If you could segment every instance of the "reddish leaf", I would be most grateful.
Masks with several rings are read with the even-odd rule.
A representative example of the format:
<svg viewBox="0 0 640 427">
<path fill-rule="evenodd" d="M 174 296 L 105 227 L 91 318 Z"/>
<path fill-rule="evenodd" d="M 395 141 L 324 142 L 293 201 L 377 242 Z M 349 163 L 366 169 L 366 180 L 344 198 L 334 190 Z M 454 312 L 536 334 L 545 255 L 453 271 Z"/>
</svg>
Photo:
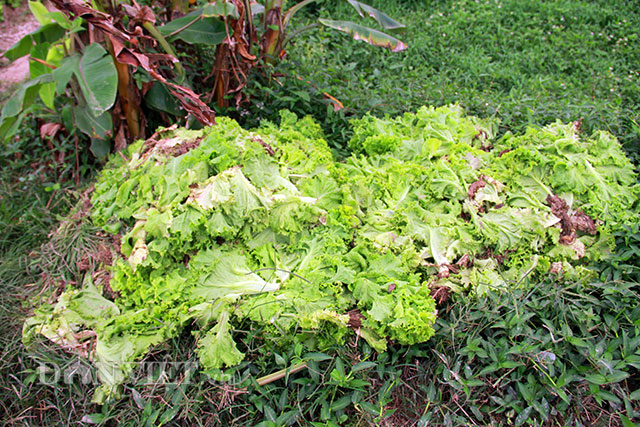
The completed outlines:
<svg viewBox="0 0 640 427">
<path fill-rule="evenodd" d="M 155 23 L 156 19 L 154 14 L 152 10 L 149 6 L 141 6 L 133 0 L 131 5 L 125 4 L 127 3 L 122 3 L 122 7 L 126 14 L 134 20 L 134 22 L 141 23 L 148 22 Z"/>
<path fill-rule="evenodd" d="M 323 98 L 328 99 L 334 109 L 335 112 L 344 109 L 344 105 L 337 99 L 326 92 L 323 92 Z"/>
<path fill-rule="evenodd" d="M 54 137 L 63 127 L 63 125 L 59 123 L 44 123 L 40 128 L 40 135 L 43 140 L 46 137 Z"/>
<path fill-rule="evenodd" d="M 80 0 L 52 0 L 52 2 L 56 8 L 60 10 L 81 18 L 90 23 L 95 27 L 112 36 L 120 38 L 124 41 L 129 41 L 132 35 L 122 28 L 118 28 L 114 22 L 114 18 L 110 15 L 96 10 L 87 5 L 86 3 Z"/>
<path fill-rule="evenodd" d="M 114 138 L 114 151 L 118 152 L 125 148 L 127 144 L 126 137 L 125 139 L 125 134 L 124 125 L 120 125 L 119 129 Z"/>
</svg>

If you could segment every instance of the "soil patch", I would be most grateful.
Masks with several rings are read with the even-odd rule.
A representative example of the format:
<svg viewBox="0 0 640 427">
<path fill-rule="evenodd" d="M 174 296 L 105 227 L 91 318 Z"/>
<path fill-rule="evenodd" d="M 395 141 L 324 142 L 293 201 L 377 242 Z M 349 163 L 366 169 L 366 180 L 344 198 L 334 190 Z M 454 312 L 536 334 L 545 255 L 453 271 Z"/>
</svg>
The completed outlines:
<svg viewBox="0 0 640 427">
<path fill-rule="evenodd" d="M 17 8 L 13 9 L 3 5 L 4 13 L 4 22 L 0 22 L 0 52 L 4 53 L 7 50 L 23 37 L 39 28 L 39 24 L 30 12 L 26 1 Z M 0 92 L 4 92 L 11 86 L 21 82 L 27 78 L 29 74 L 29 64 L 28 57 L 24 57 L 12 62 L 3 57 L 0 60 Z"/>
</svg>

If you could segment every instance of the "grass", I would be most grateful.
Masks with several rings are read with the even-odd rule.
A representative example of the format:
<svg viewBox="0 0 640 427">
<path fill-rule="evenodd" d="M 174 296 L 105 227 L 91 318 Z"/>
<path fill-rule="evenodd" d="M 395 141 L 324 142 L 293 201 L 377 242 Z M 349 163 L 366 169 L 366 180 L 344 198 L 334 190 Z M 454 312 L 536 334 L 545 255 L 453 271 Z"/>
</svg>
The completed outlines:
<svg viewBox="0 0 640 427">
<path fill-rule="evenodd" d="M 62 144 L 49 143 L 40 139 L 35 118 L 26 122 L 20 138 L 11 141 L 3 147 L 0 157 L 0 225 L 2 232 L 0 237 L 0 356 L 4 364 L 0 377 L 0 406 L 4 415 L 3 422 L 10 421 L 18 425 L 46 425 L 36 421 L 33 414 L 42 412 L 42 408 L 56 403 L 55 389 L 50 391 L 50 398 L 43 398 L 47 387 L 34 389 L 33 377 L 34 361 L 39 359 L 38 353 L 28 352 L 21 344 L 22 323 L 31 310 L 31 304 L 44 298 L 60 283 L 58 277 L 63 270 L 52 264 L 57 259 L 50 253 L 44 260 L 39 248 L 53 236 L 49 234 L 57 228 L 61 216 L 67 214 L 79 197 L 72 179 L 74 162 L 62 161 L 66 156 L 72 156 L 73 148 Z M 45 347 L 48 360 L 54 357 L 59 361 L 68 363 L 68 356 L 51 346 Z M 76 244 L 65 249 L 70 253 L 75 253 L 80 249 Z"/>
<path fill-rule="evenodd" d="M 296 94 L 308 90 L 315 93 L 327 92 L 341 100 L 345 106 L 344 117 L 370 112 L 376 115 L 395 115 L 425 105 L 461 104 L 471 114 L 483 117 L 495 116 L 501 119 L 501 130 L 523 131 L 527 125 L 542 125 L 559 120 L 566 122 L 581 120 L 587 133 L 596 129 L 609 130 L 618 136 L 629 152 L 636 156 L 640 146 L 640 127 L 637 113 L 640 108 L 640 77 L 638 31 L 640 27 L 640 11 L 634 3 L 622 0 L 581 2 L 561 0 L 541 2 L 534 0 L 492 0 L 388 1 L 374 0 L 369 3 L 404 23 L 407 28 L 400 37 L 410 47 L 401 54 L 373 48 L 361 42 L 350 41 L 341 33 L 322 28 L 300 35 L 288 49 L 289 59 L 285 73 L 291 77 L 298 76 L 316 86 L 317 90 L 294 78 L 282 77 L 283 88 L 276 88 L 262 114 L 290 104 L 298 111 L 307 111 L 322 118 L 333 114 Z M 358 20 L 356 12 L 345 2 L 332 1 L 327 7 L 310 11 L 309 22 L 317 17 Z M 327 132 L 344 143 L 349 135 L 341 135 L 335 121 L 341 119 L 334 114 L 328 121 Z"/>
<path fill-rule="evenodd" d="M 473 302 L 460 302 L 448 308 L 448 314 L 438 321 L 437 337 L 414 351 L 423 351 L 410 373 L 396 391 L 400 395 L 402 411 L 410 418 L 420 417 L 438 425 L 466 425 L 477 423 L 507 424 L 511 419 L 516 425 L 540 423 L 551 425 L 616 425 L 624 417 L 633 420 L 639 408 L 630 391 L 636 390 L 640 384 L 636 375 L 639 364 L 637 343 L 640 339 L 638 320 L 640 312 L 635 301 L 640 289 L 637 284 L 609 283 L 577 284 L 552 279 L 506 294 L 492 293 Z M 411 402 L 431 402 L 434 408 L 424 413 L 411 413 L 421 406 Z"/>
<path fill-rule="evenodd" d="M 434 339 L 413 348 L 394 347 L 379 356 L 355 339 L 324 354 L 307 354 L 297 346 L 278 354 L 269 351 L 259 330 L 244 324 L 238 332 L 245 335 L 246 362 L 225 372 L 233 384 L 216 381 L 197 371 L 189 382 L 180 370 L 168 384 L 159 378 L 160 371 L 136 371 L 122 399 L 100 407 L 89 402 L 94 385 L 79 381 L 42 383 L 39 378 L 52 379 L 52 373 L 39 372 L 40 365 L 75 370 L 82 361 L 43 341 L 28 350 L 20 344 L 21 326 L 33 303 L 56 294 L 60 281 L 78 281 L 82 273 L 76 268 L 84 250 L 95 251 L 100 238 L 92 227 L 71 220 L 59 225 L 59 215 L 65 215 L 81 196 L 74 188 L 74 175 L 87 176 L 87 170 L 76 171 L 74 147 L 66 141 L 51 146 L 39 138 L 37 120 L 26 125 L 21 138 L 6 145 L 0 157 L 0 287 L 0 357 L 4 363 L 0 378 L 0 406 L 7 425 L 68 425 L 77 423 L 103 425 L 356 425 L 634 425 L 640 414 L 640 314 L 637 304 L 640 291 L 637 284 L 640 234 L 637 227 L 618 237 L 619 255 L 601 266 L 603 283 L 564 283 L 553 277 L 509 294 L 492 293 L 478 300 L 454 300 L 442 305 Z M 313 114 L 324 121 L 325 129 L 340 150 L 350 136 L 344 125 L 349 118 L 369 112 L 376 115 L 397 114 L 427 104 L 461 103 L 471 114 L 500 117 L 503 132 L 555 121 L 583 120 L 585 130 L 608 129 L 618 136 L 632 155 L 638 156 L 640 93 L 639 44 L 640 12 L 631 2 L 515 1 L 375 1 L 370 3 L 408 25 L 402 39 L 411 47 L 400 55 L 373 48 L 324 29 L 301 36 L 288 50 L 290 59 L 275 73 L 282 86 L 267 88 L 256 82 L 252 90 L 268 94 L 261 106 L 250 110 L 248 126 L 284 107 Z M 194 337 L 188 332 L 154 350 L 144 361 L 177 360 L 195 362 Z M 294 364 L 301 356 L 309 360 L 307 369 L 264 386 L 256 386 L 255 379 Z M 299 23 L 314 16 L 355 19 L 354 14 L 343 1 L 307 11 Z M 324 91 L 343 101 L 346 110 L 335 113 L 316 97 Z"/>
</svg>

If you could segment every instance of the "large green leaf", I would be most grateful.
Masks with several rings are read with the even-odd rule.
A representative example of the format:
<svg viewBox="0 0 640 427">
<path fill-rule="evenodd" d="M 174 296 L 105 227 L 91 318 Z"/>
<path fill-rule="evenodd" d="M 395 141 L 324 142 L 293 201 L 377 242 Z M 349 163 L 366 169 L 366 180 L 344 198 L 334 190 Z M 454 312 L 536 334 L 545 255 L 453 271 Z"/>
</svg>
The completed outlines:
<svg viewBox="0 0 640 427">
<path fill-rule="evenodd" d="M 22 38 L 12 46 L 8 50 L 3 53 L 3 56 L 12 61 L 29 54 L 31 49 L 33 46 L 33 42 L 32 35 L 28 34 Z"/>
<path fill-rule="evenodd" d="M 39 91 L 44 85 L 52 82 L 52 74 L 45 74 L 37 77 L 22 84 L 14 94 L 7 102 L 3 108 L 0 117 L 0 141 L 4 141 L 16 133 L 20 126 L 26 114 L 38 108 L 33 104 L 33 100 L 37 97 Z"/>
<path fill-rule="evenodd" d="M 62 43 L 55 43 L 48 49 L 45 60 L 48 64 L 52 64 L 54 67 L 58 67 L 63 59 L 65 58 L 67 54 L 64 47 Z"/>
<path fill-rule="evenodd" d="M 202 8 L 202 17 L 223 17 L 230 16 L 235 19 L 239 19 L 238 11 L 234 3 L 227 1 L 223 1 L 219 0 L 214 3 L 210 3 L 206 5 Z"/>
<path fill-rule="evenodd" d="M 34 104 L 29 107 L 25 109 L 20 113 L 17 116 L 7 117 L 0 120 L 0 142 L 3 142 L 7 140 L 17 133 L 20 128 L 25 117 L 29 114 L 37 111 L 43 109 L 39 104 Z"/>
<path fill-rule="evenodd" d="M 44 43 L 52 43 L 63 37 L 65 33 L 65 29 L 57 23 L 52 23 L 43 26 L 37 30 L 25 36 L 21 39 L 4 53 L 3 56 L 12 61 L 29 54 L 33 46 Z"/>
<path fill-rule="evenodd" d="M 55 107 L 54 101 L 55 97 L 56 84 L 54 82 L 42 84 L 38 92 L 44 104 L 49 108 L 53 110 Z"/>
<path fill-rule="evenodd" d="M 12 136 L 15 134 L 23 118 L 22 115 L 16 116 L 8 117 L 0 121 L 0 142 L 4 142 L 8 140 Z"/>
<path fill-rule="evenodd" d="M 52 109 L 54 108 L 55 86 L 55 82 L 40 84 L 39 93 L 42 100 L 48 108 Z M 30 77 L 34 78 L 44 74 L 49 74 L 53 71 L 43 64 L 34 60 L 30 60 L 29 63 Z M 36 58 L 46 62 L 49 50 L 49 43 L 43 43 L 34 46 L 31 51 L 30 55 L 32 58 Z"/>
<path fill-rule="evenodd" d="M 166 37 L 171 36 L 171 39 L 179 39 L 191 44 L 195 44 L 218 45 L 224 40 L 227 34 L 224 23 L 220 19 L 213 17 L 203 17 L 203 10 L 199 9 L 181 18 L 176 19 L 165 25 L 157 28 Z M 231 35 L 231 28 L 229 30 Z M 208 11 L 213 13 L 214 11 Z"/>
<path fill-rule="evenodd" d="M 33 78 L 40 76 L 40 75 L 50 73 L 52 70 L 43 64 L 32 59 L 29 62 L 30 77 Z M 46 62 L 46 58 L 49 46 L 49 44 L 47 43 L 35 45 L 31 50 L 30 55 L 31 58 L 35 58 Z"/>
<path fill-rule="evenodd" d="M 407 47 L 405 43 L 394 37 L 379 31 L 348 21 L 340 21 L 323 19 L 319 19 L 320 23 L 328 27 L 333 28 L 351 35 L 355 40 L 362 40 L 372 45 L 389 48 L 392 52 L 397 52 L 405 50 Z"/>
<path fill-rule="evenodd" d="M 75 71 L 75 70 L 79 69 L 80 55 L 75 53 L 74 55 L 66 57 L 62 60 L 59 66 L 54 70 L 52 74 L 56 84 L 56 93 L 61 94 L 63 93 L 68 83 Z"/>
<path fill-rule="evenodd" d="M 25 107 L 30 105 L 37 95 L 41 85 L 52 82 L 53 78 L 51 74 L 43 74 L 21 85 L 14 95 L 9 99 L 2 110 L 2 114 L 0 117 L 0 122 L 5 120 L 7 118 L 16 116 L 22 112 Z"/>
<path fill-rule="evenodd" d="M 188 43 L 195 44 L 218 45 L 225 39 L 227 34 L 224 23 L 220 20 L 216 18 L 204 18 L 177 34 L 175 38 L 182 40 Z"/>
<path fill-rule="evenodd" d="M 172 96 L 165 86 L 158 82 L 157 81 L 145 95 L 144 100 L 146 105 L 151 108 L 159 111 L 166 112 L 175 116 L 181 117 L 185 115 L 186 111 L 180 109 L 179 105 L 176 101 L 175 97 Z"/>
<path fill-rule="evenodd" d="M 110 140 L 106 139 L 100 139 L 94 138 L 91 143 L 89 149 L 96 159 L 101 160 L 106 158 L 110 152 L 111 144 Z"/>
<path fill-rule="evenodd" d="M 36 19 L 41 26 L 46 25 L 51 22 L 51 18 L 49 16 L 49 11 L 41 2 L 37 1 L 28 1 L 29 8 Z"/>
<path fill-rule="evenodd" d="M 173 20 L 164 25 L 157 27 L 158 31 L 164 36 L 167 37 L 174 33 L 179 32 L 182 28 L 184 32 L 184 30 L 201 18 L 202 13 L 202 9 L 198 9 L 182 17 Z"/>
<path fill-rule="evenodd" d="M 98 42 L 90 45 L 85 49 L 77 67 L 74 73 L 76 77 L 89 110 L 94 117 L 99 117 L 106 111 L 113 106 L 116 98 L 117 88 L 117 71 L 112 59 L 104 48 Z"/>
<path fill-rule="evenodd" d="M 405 25 L 395 20 L 384 13 L 366 4 L 359 2 L 355 0 L 347 0 L 349 4 L 353 6 L 358 12 L 362 16 L 368 15 L 381 25 L 384 29 L 389 30 L 396 30 L 400 29 L 405 28 Z"/>
<path fill-rule="evenodd" d="M 74 26 L 65 15 L 61 12 L 57 11 L 51 12 L 39 1 L 29 1 L 29 7 L 32 13 L 40 25 L 45 25 L 50 24 L 52 20 L 60 25 L 64 28 L 69 30 L 73 28 Z M 79 18 L 78 21 L 82 21 Z"/>
<path fill-rule="evenodd" d="M 86 106 L 78 106 L 73 108 L 72 112 L 73 114 L 74 124 L 83 132 L 92 138 L 96 140 L 106 139 L 112 132 L 112 119 L 110 114 L 106 112 L 96 117 L 88 112 Z M 99 157 L 97 153 L 95 157 Z"/>
</svg>

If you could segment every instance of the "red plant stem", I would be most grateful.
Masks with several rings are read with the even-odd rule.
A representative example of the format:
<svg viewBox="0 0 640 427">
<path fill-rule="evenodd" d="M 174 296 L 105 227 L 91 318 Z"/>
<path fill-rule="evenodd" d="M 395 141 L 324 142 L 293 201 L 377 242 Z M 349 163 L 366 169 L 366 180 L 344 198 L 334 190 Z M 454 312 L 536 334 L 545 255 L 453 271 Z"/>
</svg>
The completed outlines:
<svg viewBox="0 0 640 427">
<path fill-rule="evenodd" d="M 77 135 L 74 135 L 75 154 L 76 166 L 75 180 L 76 188 L 79 184 L 79 165 L 78 146 L 78 140 Z"/>
</svg>

